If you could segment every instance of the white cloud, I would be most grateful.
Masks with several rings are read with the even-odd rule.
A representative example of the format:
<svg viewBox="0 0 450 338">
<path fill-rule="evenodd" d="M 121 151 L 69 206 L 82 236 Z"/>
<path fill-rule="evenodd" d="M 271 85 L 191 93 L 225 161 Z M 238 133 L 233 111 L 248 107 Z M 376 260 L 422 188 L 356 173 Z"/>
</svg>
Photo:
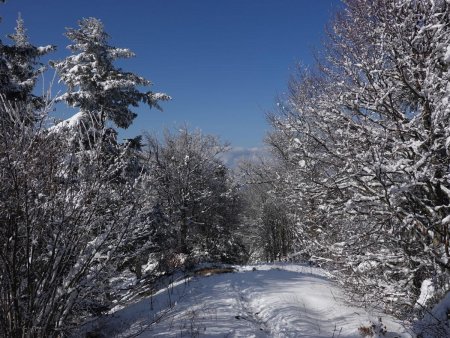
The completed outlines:
<svg viewBox="0 0 450 338">
<path fill-rule="evenodd" d="M 262 156 L 268 155 L 267 148 L 263 147 L 253 147 L 249 148 L 241 147 L 234 147 L 229 151 L 220 155 L 221 158 L 225 163 L 228 167 L 235 168 L 241 160 L 255 160 Z"/>
</svg>

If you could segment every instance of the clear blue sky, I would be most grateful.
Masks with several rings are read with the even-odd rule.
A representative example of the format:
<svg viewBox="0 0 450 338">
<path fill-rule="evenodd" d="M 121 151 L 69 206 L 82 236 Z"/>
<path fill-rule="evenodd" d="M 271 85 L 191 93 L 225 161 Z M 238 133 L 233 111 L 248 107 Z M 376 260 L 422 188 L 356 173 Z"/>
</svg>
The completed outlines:
<svg viewBox="0 0 450 338">
<path fill-rule="evenodd" d="M 298 61 L 306 65 L 312 63 L 313 48 L 319 47 L 325 26 L 336 7 L 340 5 L 339 0 L 132 0 L 80 0 L 76 1 L 56 0 L 8 0 L 0 9 L 2 38 L 13 30 L 18 11 L 22 14 L 31 40 L 35 45 L 56 44 L 59 50 L 51 55 L 51 59 L 61 59 L 70 52 L 65 48 L 69 42 L 63 35 L 66 27 L 75 27 L 80 18 L 93 16 L 102 20 L 114 46 L 131 48 L 138 56 L 121 64 L 122 68 L 138 73 L 154 83 L 152 90 L 166 93 L 174 97 L 171 102 L 163 103 L 164 112 L 139 108 L 134 125 L 120 135 L 124 137 L 134 136 L 145 130 L 156 133 L 165 127 L 171 128 L 185 123 L 192 128 L 200 128 L 203 132 L 217 135 L 237 147 L 259 147 L 268 127 L 264 115 L 274 107 L 275 97 L 285 92 L 288 79 Z"/>
</svg>

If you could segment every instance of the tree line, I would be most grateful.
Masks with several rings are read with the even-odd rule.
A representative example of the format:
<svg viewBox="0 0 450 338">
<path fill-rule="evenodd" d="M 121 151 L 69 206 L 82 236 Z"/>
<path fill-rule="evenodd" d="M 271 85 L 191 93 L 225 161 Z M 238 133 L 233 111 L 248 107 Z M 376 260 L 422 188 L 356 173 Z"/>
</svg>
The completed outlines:
<svg viewBox="0 0 450 338">
<path fill-rule="evenodd" d="M 150 87 L 151 81 L 115 66 L 116 60 L 135 56 L 130 50 L 111 46 L 102 22 L 95 18 L 81 19 L 77 28 L 69 28 L 66 33 L 71 54 L 64 59 L 50 62 L 49 66 L 55 69 L 66 90 L 57 97 L 35 95 L 35 87 L 38 77 L 48 68 L 39 61 L 42 56 L 55 50 L 55 46 L 36 47 L 29 43 L 23 19 L 19 17 L 15 32 L 9 36 L 10 44 L 0 41 L 0 181 L 0 332 L 5 337 L 36 337 L 65 336 L 89 317 L 103 313 L 120 300 L 120 287 L 116 281 L 128 271 L 134 274 L 136 283 L 145 279 L 150 284 L 160 275 L 200 261 L 241 262 L 245 257 L 245 249 L 234 231 L 239 227 L 240 199 L 237 185 L 219 156 L 228 147 L 217 138 L 183 128 L 174 133 L 167 131 L 162 140 L 150 135 L 140 136 L 119 142 L 116 127 L 129 128 L 137 114 L 131 109 L 141 103 L 160 110 L 160 102 L 171 99 L 168 95 L 141 89 Z M 67 120 L 55 121 L 51 114 L 60 101 L 80 111 Z"/>
<path fill-rule="evenodd" d="M 279 100 L 276 111 L 268 115 L 272 128 L 266 140 L 274 160 L 246 165 L 244 169 L 250 182 L 261 182 L 255 192 L 261 199 L 253 208 L 262 224 L 267 223 L 271 236 L 259 237 L 265 245 L 265 256 L 275 259 L 286 255 L 287 251 L 333 270 L 339 281 L 349 288 L 356 300 L 374 302 L 403 319 L 416 320 L 447 293 L 450 269 L 449 235 L 450 209 L 449 153 L 450 149 L 450 86 L 450 5 L 448 1 L 382 0 L 345 0 L 343 9 L 337 12 L 329 25 L 325 41 L 313 67 L 299 67 L 289 83 L 289 93 Z M 278 215 L 271 211 L 272 207 L 285 211 Z M 444 325 L 446 318 L 434 318 L 439 321 Z M 432 289 L 423 289 L 423 285 L 432 285 Z"/>
</svg>

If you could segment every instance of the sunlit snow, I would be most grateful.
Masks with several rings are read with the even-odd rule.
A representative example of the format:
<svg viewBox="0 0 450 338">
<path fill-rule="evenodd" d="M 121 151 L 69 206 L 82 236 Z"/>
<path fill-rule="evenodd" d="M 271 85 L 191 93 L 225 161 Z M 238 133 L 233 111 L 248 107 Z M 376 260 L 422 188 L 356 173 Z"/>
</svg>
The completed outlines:
<svg viewBox="0 0 450 338">
<path fill-rule="evenodd" d="M 411 337 L 400 324 L 393 319 L 372 309 L 354 306 L 346 302 L 345 295 L 324 270 L 305 265 L 289 264 L 270 264 L 239 267 L 235 273 L 227 273 L 204 277 L 193 276 L 186 279 L 180 279 L 169 287 L 161 290 L 153 296 L 117 311 L 85 327 L 83 331 L 97 331 L 107 336 L 168 337 L 193 336 L 212 337 L 307 337 L 313 338 L 350 337 L 361 337 L 359 327 L 369 327 L 371 322 L 378 323 L 380 317 L 388 332 L 382 337 Z"/>
</svg>

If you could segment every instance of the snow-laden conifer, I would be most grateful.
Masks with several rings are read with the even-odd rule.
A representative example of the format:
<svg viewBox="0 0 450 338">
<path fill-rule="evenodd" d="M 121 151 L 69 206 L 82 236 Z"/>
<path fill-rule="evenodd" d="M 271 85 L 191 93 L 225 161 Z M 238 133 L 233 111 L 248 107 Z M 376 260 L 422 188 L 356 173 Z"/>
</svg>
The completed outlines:
<svg viewBox="0 0 450 338">
<path fill-rule="evenodd" d="M 36 106 L 42 105 L 42 99 L 36 96 L 33 92 L 38 77 L 44 72 L 45 68 L 39 61 L 39 58 L 47 54 L 56 48 L 50 45 L 37 47 L 31 44 L 27 35 L 24 21 L 19 13 L 17 21 L 17 25 L 14 33 L 9 36 L 13 43 L 12 45 L 7 45 L 0 41 L 0 89 L 5 99 L 18 104 L 32 104 Z"/>
<path fill-rule="evenodd" d="M 52 66 L 57 70 L 61 81 L 67 85 L 67 91 L 57 98 L 60 101 L 65 101 L 71 106 L 79 108 L 84 113 L 96 114 L 102 125 L 108 120 L 113 121 L 117 127 L 128 128 L 137 115 L 129 107 L 136 107 L 141 101 L 151 107 L 160 108 L 158 101 L 170 99 L 167 95 L 150 91 L 142 92 L 139 87 L 147 87 L 151 85 L 150 81 L 133 73 L 124 71 L 114 65 L 114 60 L 133 57 L 134 53 L 128 49 L 113 47 L 108 44 L 109 37 L 105 30 L 102 22 L 95 18 L 84 18 L 79 23 L 79 29 L 69 28 L 65 35 L 73 42 L 68 47 L 73 54 L 62 60 L 52 62 Z"/>
</svg>

